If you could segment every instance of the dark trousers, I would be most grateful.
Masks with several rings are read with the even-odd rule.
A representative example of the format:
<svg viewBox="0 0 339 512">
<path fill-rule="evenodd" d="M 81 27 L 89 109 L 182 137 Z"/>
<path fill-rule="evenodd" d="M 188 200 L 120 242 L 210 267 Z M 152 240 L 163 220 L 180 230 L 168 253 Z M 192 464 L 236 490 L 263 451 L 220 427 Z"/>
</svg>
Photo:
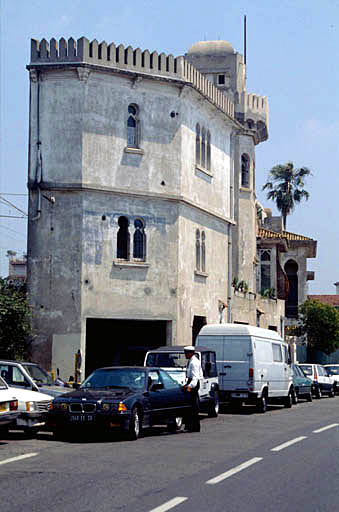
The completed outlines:
<svg viewBox="0 0 339 512">
<path fill-rule="evenodd" d="M 200 420 L 199 415 L 200 409 L 199 392 L 198 394 L 199 388 L 199 383 L 198 386 L 189 392 L 191 407 L 191 409 L 186 418 L 185 425 L 187 429 L 196 432 L 200 432 Z"/>
</svg>

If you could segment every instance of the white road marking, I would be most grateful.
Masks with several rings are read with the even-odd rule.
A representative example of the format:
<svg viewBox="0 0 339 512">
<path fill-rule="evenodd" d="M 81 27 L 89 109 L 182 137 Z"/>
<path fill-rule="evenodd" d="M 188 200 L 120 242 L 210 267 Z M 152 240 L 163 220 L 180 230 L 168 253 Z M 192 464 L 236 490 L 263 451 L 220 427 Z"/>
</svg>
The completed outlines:
<svg viewBox="0 0 339 512">
<path fill-rule="evenodd" d="M 27 458 L 36 456 L 39 454 L 37 453 L 30 453 L 26 454 L 14 457 L 4 460 L 0 461 L 0 465 L 1 465 L 13 462 Z"/>
<path fill-rule="evenodd" d="M 338 422 L 333 424 L 329 425 L 313 431 L 313 433 L 320 433 L 329 429 L 339 426 Z"/>
<path fill-rule="evenodd" d="M 162 505 L 159 506 L 151 510 L 150 512 L 165 512 L 176 506 L 180 504 L 188 499 L 187 497 L 177 497 L 170 500 Z"/>
<path fill-rule="evenodd" d="M 243 463 L 236 467 L 211 479 L 206 482 L 206 484 L 212 484 L 210 485 L 216 484 L 247 468 L 263 459 L 262 457 L 256 457 L 252 459 L 251 459 L 244 463 Z"/>
<path fill-rule="evenodd" d="M 292 440 L 282 444 L 276 447 L 271 449 L 271 451 L 279 451 L 292 445 L 298 442 L 307 438 L 307 436 L 303 436 L 296 438 Z"/>
</svg>

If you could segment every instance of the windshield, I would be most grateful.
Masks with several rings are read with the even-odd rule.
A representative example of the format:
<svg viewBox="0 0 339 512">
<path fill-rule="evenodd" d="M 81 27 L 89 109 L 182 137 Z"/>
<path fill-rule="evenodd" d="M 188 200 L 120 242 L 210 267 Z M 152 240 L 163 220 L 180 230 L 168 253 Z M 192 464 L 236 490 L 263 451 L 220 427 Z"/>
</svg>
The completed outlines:
<svg viewBox="0 0 339 512">
<path fill-rule="evenodd" d="M 302 371 L 303 369 L 304 374 L 308 375 L 312 375 L 312 366 L 310 365 L 304 365 L 302 366 L 301 367 Z"/>
<path fill-rule="evenodd" d="M 39 385 L 52 385 L 54 384 L 53 380 L 50 375 L 41 368 L 39 366 L 23 364 L 24 369 L 25 369 L 35 382 Z"/>
<path fill-rule="evenodd" d="M 145 388 L 145 372 L 141 370 L 131 369 L 124 369 L 121 368 L 117 369 L 106 369 L 94 371 L 84 382 L 80 387 L 81 389 L 86 388 L 84 389 L 91 388 L 89 389 L 104 388 L 125 387 L 136 390 Z"/>
<path fill-rule="evenodd" d="M 187 364 L 187 361 L 184 353 L 178 352 L 161 352 L 157 353 L 153 352 L 148 354 L 146 360 L 146 367 L 155 367 L 178 368 L 186 368 Z"/>
</svg>

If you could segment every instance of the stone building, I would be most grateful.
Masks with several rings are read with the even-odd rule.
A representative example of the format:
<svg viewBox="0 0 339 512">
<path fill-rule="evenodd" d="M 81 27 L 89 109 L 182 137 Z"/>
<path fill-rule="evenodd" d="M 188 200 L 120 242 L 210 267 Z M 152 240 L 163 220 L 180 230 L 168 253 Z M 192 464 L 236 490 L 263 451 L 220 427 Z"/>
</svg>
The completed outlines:
<svg viewBox="0 0 339 512">
<path fill-rule="evenodd" d="M 284 333 L 284 296 L 264 297 L 257 293 L 258 256 L 257 249 L 258 220 L 255 187 L 255 146 L 268 138 L 268 98 L 246 93 L 244 58 L 225 41 L 200 42 L 192 46 L 185 56 L 178 57 L 87 40 L 70 40 L 31 41 L 30 80 L 29 159 L 28 285 L 37 335 L 32 356 L 47 368 L 59 369 L 63 379 L 73 373 L 75 353 L 80 349 L 82 377 L 98 366 L 120 363 L 141 363 L 146 348 L 167 344 L 191 344 L 204 323 L 232 321 L 269 327 Z"/>
</svg>

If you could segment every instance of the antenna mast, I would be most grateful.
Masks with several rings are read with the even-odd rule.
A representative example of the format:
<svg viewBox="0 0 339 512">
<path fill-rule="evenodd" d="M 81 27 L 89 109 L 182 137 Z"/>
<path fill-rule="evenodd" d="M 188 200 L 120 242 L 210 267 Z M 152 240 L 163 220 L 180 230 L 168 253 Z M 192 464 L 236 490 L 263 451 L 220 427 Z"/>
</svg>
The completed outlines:
<svg viewBox="0 0 339 512">
<path fill-rule="evenodd" d="M 247 71 L 246 67 L 247 61 L 247 38 L 246 21 L 246 15 L 244 15 L 244 55 L 245 73 L 245 80 L 247 77 Z"/>
</svg>

